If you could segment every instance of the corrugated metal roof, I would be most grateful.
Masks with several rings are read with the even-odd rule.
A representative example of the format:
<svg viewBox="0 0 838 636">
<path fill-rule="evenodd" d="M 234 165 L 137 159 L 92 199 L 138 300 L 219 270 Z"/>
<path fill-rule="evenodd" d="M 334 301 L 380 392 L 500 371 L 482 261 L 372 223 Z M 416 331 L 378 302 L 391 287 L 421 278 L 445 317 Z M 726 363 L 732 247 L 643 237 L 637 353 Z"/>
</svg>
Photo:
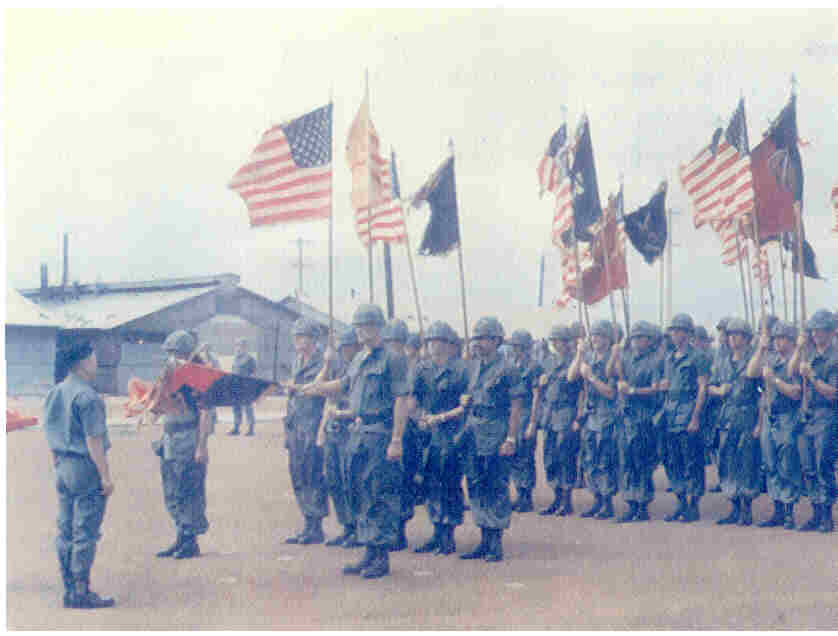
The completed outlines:
<svg viewBox="0 0 838 636">
<path fill-rule="evenodd" d="M 56 317 L 52 315 L 44 308 L 28 300 L 17 291 L 11 287 L 7 287 L 6 292 L 6 316 L 5 321 L 7 325 L 49 327 L 60 327 L 60 320 Z"/>
<path fill-rule="evenodd" d="M 136 293 L 110 293 L 99 295 L 84 295 L 79 299 L 66 302 L 45 300 L 40 306 L 50 311 L 64 329 L 111 329 L 161 310 L 175 304 L 215 291 L 218 287 L 198 288 Z"/>
</svg>

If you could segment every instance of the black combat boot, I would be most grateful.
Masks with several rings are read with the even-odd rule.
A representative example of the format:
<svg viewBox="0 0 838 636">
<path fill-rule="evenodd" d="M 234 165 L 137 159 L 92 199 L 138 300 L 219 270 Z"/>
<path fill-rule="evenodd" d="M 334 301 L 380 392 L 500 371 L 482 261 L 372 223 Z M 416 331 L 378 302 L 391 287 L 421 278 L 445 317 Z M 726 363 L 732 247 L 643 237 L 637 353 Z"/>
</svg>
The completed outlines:
<svg viewBox="0 0 838 636">
<path fill-rule="evenodd" d="M 358 563 L 347 565 L 342 570 L 343 574 L 352 575 L 358 575 L 371 564 L 376 554 L 376 548 L 367 544 L 364 555 Z"/>
<path fill-rule="evenodd" d="M 64 608 L 69 608 L 73 607 L 74 597 L 74 577 L 70 569 L 70 563 L 71 555 L 69 550 L 62 554 L 59 551 L 59 561 L 62 579 L 64 587 L 63 604 Z"/>
<path fill-rule="evenodd" d="M 784 516 L 785 518 L 784 506 L 782 502 L 778 500 L 774 500 L 774 511 L 772 517 L 758 524 L 758 527 L 776 527 L 784 524 Z"/>
<path fill-rule="evenodd" d="M 533 512 L 532 493 L 532 488 L 521 488 L 516 510 L 520 513 Z"/>
<path fill-rule="evenodd" d="M 822 517 L 821 524 L 819 530 L 824 533 L 831 533 L 834 529 L 834 523 L 833 521 L 831 504 L 824 504 L 822 507 Z"/>
<path fill-rule="evenodd" d="M 405 549 L 408 547 L 408 543 L 406 537 L 405 529 L 407 520 L 403 520 L 399 522 L 399 529 L 397 538 L 396 543 L 392 545 L 389 549 L 391 551 L 400 551 Z"/>
<path fill-rule="evenodd" d="M 680 520 L 683 523 L 688 523 L 700 520 L 699 507 L 700 496 L 693 496 L 689 499 L 689 503 Z"/>
<path fill-rule="evenodd" d="M 785 519 L 783 524 L 785 529 L 791 530 L 795 529 L 794 510 L 794 503 L 785 504 Z"/>
<path fill-rule="evenodd" d="M 617 523 L 624 523 L 631 522 L 635 520 L 637 516 L 639 508 L 637 501 L 627 501 L 629 508 L 625 513 L 616 520 Z"/>
<path fill-rule="evenodd" d="M 351 532 L 347 538 L 343 541 L 342 547 L 346 549 L 351 549 L 361 547 L 364 545 L 358 541 L 357 534 L 357 526 L 353 524 L 353 525 L 347 527 L 351 529 Z"/>
<path fill-rule="evenodd" d="M 365 579 L 376 579 L 390 574 L 389 562 L 389 550 L 384 547 L 376 547 L 374 550 L 374 555 L 371 562 L 361 573 L 361 577 Z"/>
<path fill-rule="evenodd" d="M 716 522 L 717 525 L 724 525 L 735 524 L 739 521 L 740 515 L 740 500 L 737 496 L 731 499 L 731 511 L 728 516 L 721 519 Z"/>
<path fill-rule="evenodd" d="M 555 495 L 554 500 L 549 507 L 539 512 L 539 515 L 546 516 L 553 515 L 558 513 L 561 507 L 563 498 L 563 493 L 562 489 L 558 488 L 555 491 Z"/>
<path fill-rule="evenodd" d="M 329 547 L 339 546 L 343 545 L 346 540 L 354 533 L 354 528 L 350 525 L 345 525 L 344 529 L 342 534 L 330 540 L 325 542 L 325 545 Z"/>
<path fill-rule="evenodd" d="M 435 550 L 435 554 L 444 555 L 452 554 L 456 552 L 456 545 L 454 535 L 455 526 L 447 524 L 442 526 L 442 530 L 439 547 Z"/>
<path fill-rule="evenodd" d="M 678 504 L 675 510 L 669 515 L 664 518 L 664 521 L 669 522 L 673 522 L 677 520 L 683 516 L 686 512 L 687 508 L 687 497 L 683 494 L 678 494 Z"/>
<path fill-rule="evenodd" d="M 572 503 L 572 488 L 568 488 L 564 490 L 564 500 L 561 508 L 558 513 L 561 517 L 562 516 L 572 515 L 574 511 Z"/>
<path fill-rule="evenodd" d="M 717 484 L 712 487 L 707 491 L 710 493 L 718 493 L 722 492 L 720 484 L 717 483 Z"/>
<path fill-rule="evenodd" d="M 307 520 L 308 531 L 299 539 L 299 544 L 305 545 L 318 544 L 323 543 L 325 538 L 322 527 L 322 518 L 312 517 Z"/>
<path fill-rule="evenodd" d="M 499 562 L 503 560 L 502 536 L 503 530 L 501 529 L 488 529 L 487 532 L 489 533 L 488 546 L 483 559 L 488 562 Z"/>
<path fill-rule="evenodd" d="M 79 580 L 75 582 L 74 591 L 71 597 L 71 603 L 70 607 L 81 609 L 96 609 L 113 607 L 115 603 L 114 599 L 101 597 L 97 594 L 89 589 L 89 583 L 85 580 Z"/>
<path fill-rule="evenodd" d="M 179 530 L 175 541 L 172 545 L 167 548 L 156 553 L 156 557 L 164 558 L 173 556 L 177 552 L 179 551 L 182 545 L 183 541 L 183 535 Z"/>
<path fill-rule="evenodd" d="M 195 535 L 185 535 L 181 547 L 174 555 L 174 559 L 181 559 L 194 558 L 200 556 L 200 549 Z"/>
<path fill-rule="evenodd" d="M 297 544 L 301 543 L 303 539 L 309 532 L 311 528 L 311 518 L 305 516 L 305 524 L 304 529 L 295 535 L 286 538 L 284 542 L 287 544 Z"/>
<path fill-rule="evenodd" d="M 639 505 L 637 514 L 634 521 L 649 521 L 648 502 L 640 502 Z"/>
<path fill-rule="evenodd" d="M 739 525 L 744 526 L 751 526 L 753 521 L 752 516 L 752 499 L 747 497 L 741 497 L 741 515 L 739 521 Z"/>
<path fill-rule="evenodd" d="M 593 506 L 587 511 L 581 514 L 580 516 L 585 518 L 589 518 L 593 517 L 600 512 L 604 502 L 602 496 L 598 494 L 595 494 L 595 500 Z"/>
<path fill-rule="evenodd" d="M 471 551 L 460 555 L 460 559 L 469 560 L 482 558 L 486 555 L 488 548 L 488 542 L 489 530 L 485 528 L 481 527 L 481 541 L 475 549 Z"/>
<path fill-rule="evenodd" d="M 820 527 L 823 518 L 822 513 L 822 506 L 819 504 L 812 504 L 813 510 L 813 515 L 808 522 L 801 526 L 798 530 L 802 532 L 808 532 L 816 530 Z"/>
<path fill-rule="evenodd" d="M 603 497 L 603 506 L 599 513 L 594 518 L 602 520 L 606 519 L 613 518 L 615 513 L 614 512 L 613 502 L 611 496 Z"/>
<path fill-rule="evenodd" d="M 441 537 L 444 526 L 438 523 L 435 523 L 433 536 L 425 543 L 413 550 L 416 553 L 426 553 L 435 551 L 441 546 Z"/>
</svg>

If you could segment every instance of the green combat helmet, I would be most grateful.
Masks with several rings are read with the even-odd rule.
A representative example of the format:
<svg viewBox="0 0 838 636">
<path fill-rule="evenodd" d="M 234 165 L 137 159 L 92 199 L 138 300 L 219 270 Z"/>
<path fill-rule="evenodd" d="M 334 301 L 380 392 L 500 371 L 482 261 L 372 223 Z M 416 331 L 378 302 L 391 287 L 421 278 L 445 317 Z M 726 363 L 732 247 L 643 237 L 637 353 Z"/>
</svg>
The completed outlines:
<svg viewBox="0 0 838 636">
<path fill-rule="evenodd" d="M 521 347 L 528 351 L 532 347 L 533 339 L 531 335 L 527 330 L 519 329 L 512 333 L 507 341 L 507 343 L 513 346 Z"/>
<path fill-rule="evenodd" d="M 610 342 L 614 342 L 614 333 L 612 323 L 606 320 L 600 320 L 591 325 L 591 336 L 600 336 L 608 338 Z"/>
<path fill-rule="evenodd" d="M 679 329 L 692 334 L 694 330 L 694 324 L 692 318 L 687 314 L 682 313 L 674 315 L 667 330 Z"/>
<path fill-rule="evenodd" d="M 358 341 L 357 335 L 354 329 L 350 328 L 341 333 L 338 337 L 337 341 L 338 347 L 349 346 L 358 346 L 359 342 Z"/>
<path fill-rule="evenodd" d="M 306 336 L 316 338 L 319 334 L 319 330 L 316 324 L 311 319 L 301 318 L 294 322 L 292 329 L 292 336 Z"/>
<path fill-rule="evenodd" d="M 409 331 L 405 321 L 394 318 L 388 321 L 382 332 L 382 340 L 389 341 L 394 341 L 402 344 L 406 343 L 409 335 Z"/>
<path fill-rule="evenodd" d="M 640 337 L 646 337 L 653 341 L 657 340 L 658 332 L 655 326 L 647 321 L 639 320 L 632 325 L 630 336 L 631 338 Z"/>
<path fill-rule="evenodd" d="M 368 325 L 382 327 L 385 325 L 385 319 L 381 308 L 376 305 L 370 304 L 362 304 L 355 311 L 352 318 L 352 323 L 355 327 Z"/>
<path fill-rule="evenodd" d="M 806 324 L 806 330 L 826 330 L 831 331 L 835 329 L 835 318 L 832 313 L 825 309 L 818 309 L 809 319 Z"/>
<path fill-rule="evenodd" d="M 550 340 L 560 340 L 564 341 L 573 340 L 576 336 L 572 328 L 559 325 L 554 325 L 550 330 L 548 338 Z"/>
<path fill-rule="evenodd" d="M 751 327 L 745 320 L 738 318 L 733 318 L 728 321 L 726 329 L 727 334 L 740 333 L 750 338 L 754 335 Z"/>
<path fill-rule="evenodd" d="M 695 337 L 697 341 L 702 342 L 708 342 L 711 340 L 707 330 L 704 326 L 700 325 L 695 327 Z"/>
<path fill-rule="evenodd" d="M 778 320 L 775 324 L 772 333 L 773 337 L 780 337 L 789 339 L 793 342 L 796 341 L 798 335 L 798 331 L 796 327 L 790 323 Z"/>
<path fill-rule="evenodd" d="M 459 343 L 459 339 L 456 333 L 448 323 L 441 321 L 436 321 L 430 325 L 425 335 L 425 341 L 436 340 L 441 340 L 455 345 Z"/>
<path fill-rule="evenodd" d="M 494 317 L 483 317 L 475 323 L 472 338 L 474 339 L 485 338 L 498 338 L 502 340 L 504 339 L 504 330 L 498 319 Z"/>
<path fill-rule="evenodd" d="M 197 345 L 195 338 L 185 330 L 178 330 L 171 333 L 165 340 L 162 346 L 163 350 L 171 354 L 181 357 L 187 357 L 192 353 Z"/>
</svg>

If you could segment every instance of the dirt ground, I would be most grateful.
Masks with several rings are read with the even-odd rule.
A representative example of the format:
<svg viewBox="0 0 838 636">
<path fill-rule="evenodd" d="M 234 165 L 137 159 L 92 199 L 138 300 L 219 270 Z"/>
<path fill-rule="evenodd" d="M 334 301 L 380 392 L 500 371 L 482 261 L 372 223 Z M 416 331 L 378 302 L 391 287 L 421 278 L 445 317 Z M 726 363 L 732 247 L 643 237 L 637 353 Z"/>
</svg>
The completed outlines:
<svg viewBox="0 0 838 636">
<path fill-rule="evenodd" d="M 651 507 L 652 523 L 622 525 L 589 519 L 516 515 L 504 539 L 506 561 L 496 564 L 401 552 L 391 555 L 392 576 L 374 582 L 340 575 L 341 566 L 360 557 L 360 550 L 283 544 L 283 539 L 302 525 L 291 490 L 281 432 L 281 400 L 272 398 L 257 406 L 257 436 L 227 437 L 231 409 L 221 409 L 217 435 L 211 438 L 208 489 L 210 531 L 201 539 L 202 558 L 185 561 L 154 558 L 153 553 L 172 542 L 174 531 L 163 506 L 158 463 L 149 446 L 160 430 L 112 420 L 111 465 L 117 490 L 109 502 L 93 575 L 93 588 L 116 597 L 117 608 L 97 611 L 65 610 L 60 605 L 62 590 L 54 549 L 56 503 L 52 470 L 43 433 L 34 429 L 7 434 L 7 628 L 12 629 L 468 629 L 835 629 L 838 624 L 838 535 L 714 525 L 729 510 L 721 494 L 708 495 L 702 502 L 702 520 L 696 524 L 665 523 L 662 518 L 675 504 L 660 470 L 655 476 L 659 494 Z M 431 527 L 422 508 L 407 528 L 411 548 L 426 540 Z M 455 534 L 460 553 L 475 545 L 480 534 L 468 518 Z M 551 500 L 539 461 L 539 485 L 534 496 L 537 508 L 544 508 Z M 762 496 L 754 506 L 757 522 L 770 515 L 771 501 Z M 591 504 L 591 495 L 578 489 L 573 495 L 578 511 Z M 808 503 L 797 506 L 797 521 L 808 518 L 811 510 Z M 328 537 L 339 532 L 335 518 L 324 521 Z"/>
</svg>

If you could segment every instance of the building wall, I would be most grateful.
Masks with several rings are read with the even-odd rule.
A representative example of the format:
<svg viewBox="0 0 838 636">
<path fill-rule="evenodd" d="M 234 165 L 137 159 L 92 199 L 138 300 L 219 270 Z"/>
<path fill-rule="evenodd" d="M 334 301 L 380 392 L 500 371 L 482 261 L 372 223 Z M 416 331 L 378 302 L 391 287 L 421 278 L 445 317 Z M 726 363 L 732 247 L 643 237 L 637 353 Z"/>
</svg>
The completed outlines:
<svg viewBox="0 0 838 636">
<path fill-rule="evenodd" d="M 51 328 L 6 325 L 5 334 L 7 385 L 7 395 L 13 396 L 26 395 L 46 395 L 53 384 L 57 329 Z"/>
</svg>

